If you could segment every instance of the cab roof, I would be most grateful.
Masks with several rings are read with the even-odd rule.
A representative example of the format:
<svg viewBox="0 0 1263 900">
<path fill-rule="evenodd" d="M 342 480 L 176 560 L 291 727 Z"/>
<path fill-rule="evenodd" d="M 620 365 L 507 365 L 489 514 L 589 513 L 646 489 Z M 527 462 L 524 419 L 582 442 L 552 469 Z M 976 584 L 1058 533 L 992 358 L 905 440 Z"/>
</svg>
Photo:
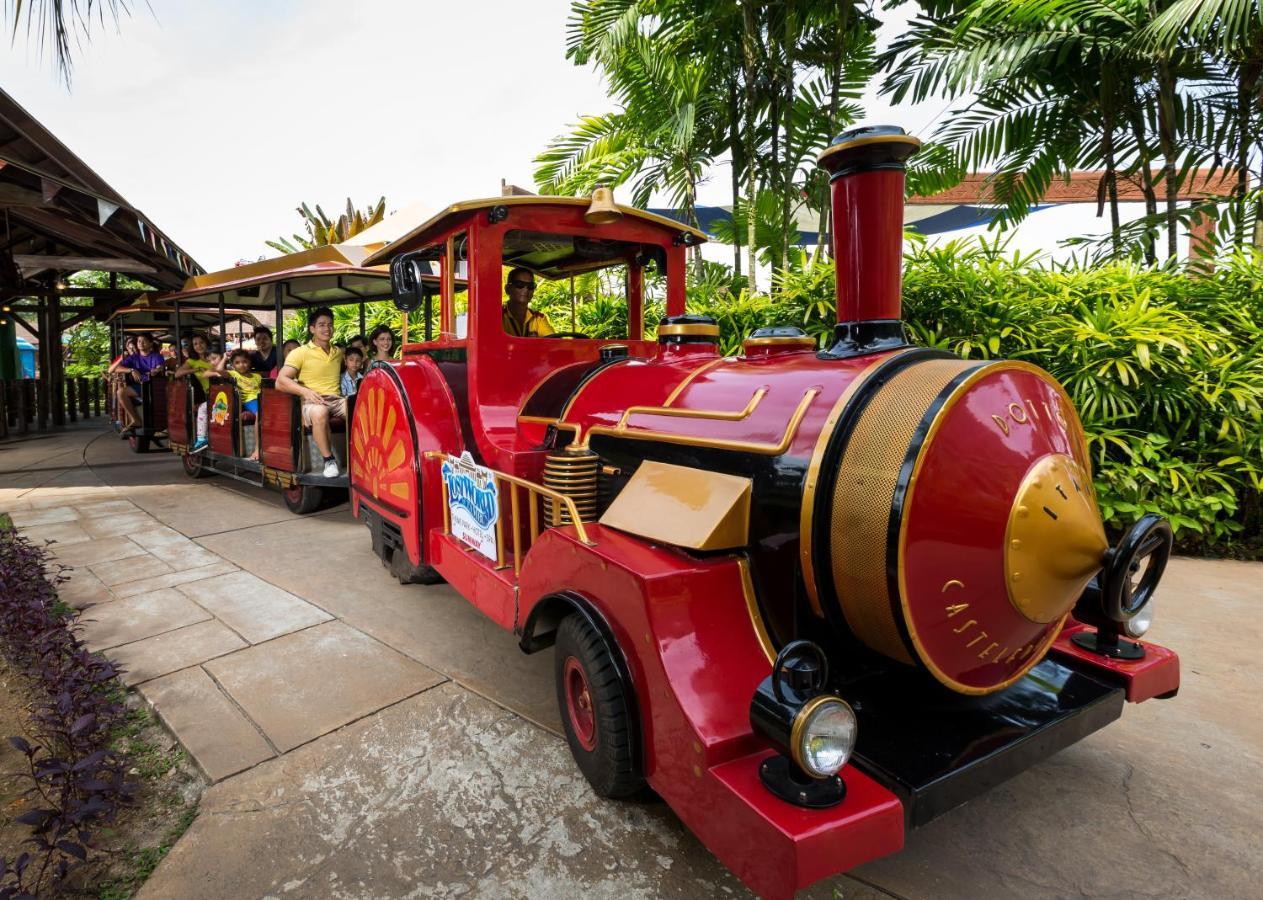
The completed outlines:
<svg viewBox="0 0 1263 900">
<path fill-rule="evenodd" d="M 174 305 L 155 301 L 158 295 L 145 293 L 131 305 L 115 310 L 106 321 L 110 323 L 120 320 L 123 330 L 129 332 L 149 331 L 162 332 L 174 327 L 176 317 Z M 182 328 L 209 328 L 219 325 L 219 310 L 217 306 L 182 307 L 179 311 Z M 260 324 L 253 314 L 245 310 L 234 308 L 224 308 L 224 321 L 241 321 L 252 326 Z"/>
<path fill-rule="evenodd" d="M 363 262 L 367 265 L 383 263 L 400 254 L 425 245 L 452 225 L 454 220 L 470 212 L 497 206 L 590 206 L 590 197 L 576 197 L 525 195 L 512 195 L 463 201 L 453 204 L 385 246 L 372 252 Z M 705 233 L 675 220 L 634 207 L 616 203 L 618 210 L 626 216 L 651 223 L 675 234 L 688 234 L 700 243 L 709 239 Z"/>
<path fill-rule="evenodd" d="M 388 299 L 392 296 L 388 269 L 383 266 L 368 266 L 363 263 L 368 253 L 366 248 L 349 244 L 337 244 L 318 247 L 189 278 L 180 291 L 159 295 L 163 304 L 183 303 L 199 298 L 217 298 L 222 293 L 225 304 L 244 309 L 274 309 L 276 302 L 276 292 L 283 284 L 282 301 L 285 307 L 325 305 Z"/>
</svg>

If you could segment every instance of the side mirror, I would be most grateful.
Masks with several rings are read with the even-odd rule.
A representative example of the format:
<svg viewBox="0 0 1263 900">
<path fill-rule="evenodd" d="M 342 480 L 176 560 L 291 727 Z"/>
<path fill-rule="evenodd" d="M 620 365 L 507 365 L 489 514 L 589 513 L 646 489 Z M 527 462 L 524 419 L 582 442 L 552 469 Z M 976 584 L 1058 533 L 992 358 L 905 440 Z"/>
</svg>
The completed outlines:
<svg viewBox="0 0 1263 900">
<path fill-rule="evenodd" d="M 405 312 L 411 312 L 420 307 L 424 299 L 425 290 L 423 280 L 422 262 L 415 255 L 402 255 L 393 259 L 390 266 L 391 286 L 396 308 Z"/>
</svg>

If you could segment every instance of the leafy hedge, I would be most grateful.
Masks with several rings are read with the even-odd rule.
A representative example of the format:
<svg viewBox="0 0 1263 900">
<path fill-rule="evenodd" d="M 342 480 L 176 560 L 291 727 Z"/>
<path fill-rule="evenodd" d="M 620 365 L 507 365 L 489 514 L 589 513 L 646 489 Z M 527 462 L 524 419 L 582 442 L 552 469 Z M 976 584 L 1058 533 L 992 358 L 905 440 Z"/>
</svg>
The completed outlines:
<svg viewBox="0 0 1263 900">
<path fill-rule="evenodd" d="M 16 817 L 16 821 L 31 827 L 30 850 L 11 860 L 0 859 L 0 899 L 29 897 L 55 891 L 74 865 L 88 858 L 92 829 L 112 822 L 119 808 L 131 801 L 132 786 L 125 781 L 126 760 L 110 749 L 111 735 L 127 713 L 117 690 L 117 668 L 111 663 L 89 652 L 75 632 L 74 621 L 78 614 L 60 604 L 55 593 L 60 576 L 50 571 L 46 552 L 12 530 L 0 527 L 0 652 L 11 671 L 16 673 L 31 702 L 27 736 L 9 737 L 10 743 L 26 757 L 27 771 L 20 775 L 26 780 L 32 808 Z"/>
<path fill-rule="evenodd" d="M 1169 517 L 1184 550 L 1258 555 L 1263 542 L 1259 497 L 1263 478 L 1263 256 L 1248 254 L 1220 261 L 1212 273 L 1146 268 L 1128 264 L 1046 266 L 987 244 L 958 242 L 934 247 L 916 246 L 905 260 L 904 317 L 917 343 L 949 350 L 965 358 L 1022 358 L 1046 369 L 1067 388 L 1083 420 L 1094 456 L 1097 489 L 1109 528 L 1120 531 L 1148 510 Z M 718 266 L 690 289 L 690 310 L 718 318 L 725 352 L 738 352 L 742 338 L 761 324 L 799 324 L 825 342 L 836 320 L 832 265 L 807 266 L 780 276 L 772 297 L 730 292 Z"/>
</svg>

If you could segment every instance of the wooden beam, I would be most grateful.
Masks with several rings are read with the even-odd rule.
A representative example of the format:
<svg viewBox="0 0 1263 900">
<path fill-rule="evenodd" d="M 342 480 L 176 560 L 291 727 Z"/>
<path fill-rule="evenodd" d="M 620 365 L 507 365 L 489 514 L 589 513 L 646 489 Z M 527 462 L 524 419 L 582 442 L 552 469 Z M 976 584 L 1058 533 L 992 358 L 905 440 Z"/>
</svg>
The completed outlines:
<svg viewBox="0 0 1263 900">
<path fill-rule="evenodd" d="M 29 254 L 13 254 L 13 260 L 25 278 L 42 271 L 53 270 L 69 273 L 84 270 L 133 273 L 157 273 L 156 267 L 132 258 L 76 256 L 56 256 Z"/>
<path fill-rule="evenodd" d="M 43 207 L 48 206 L 41 192 L 30 190 L 13 183 L 0 183 L 0 206 L 14 206 Z"/>
</svg>

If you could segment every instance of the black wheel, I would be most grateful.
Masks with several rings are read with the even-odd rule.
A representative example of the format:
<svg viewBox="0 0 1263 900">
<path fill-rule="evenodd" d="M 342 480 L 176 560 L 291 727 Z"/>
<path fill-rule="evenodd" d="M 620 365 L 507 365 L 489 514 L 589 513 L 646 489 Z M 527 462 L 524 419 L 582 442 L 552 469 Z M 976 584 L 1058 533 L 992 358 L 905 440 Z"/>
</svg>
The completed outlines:
<svg viewBox="0 0 1263 900">
<path fill-rule="evenodd" d="M 406 551 L 402 549 L 392 551 L 386 550 L 390 555 L 388 566 L 391 572 L 401 584 L 415 584 L 430 585 L 443 583 L 444 579 L 436 570 L 429 566 L 423 564 L 414 566 L 408 558 Z"/>
<path fill-rule="evenodd" d="M 599 796 L 612 799 L 628 797 L 639 792 L 644 783 L 635 765 L 629 698 L 625 696 L 615 663 L 600 635 L 584 617 L 572 613 L 560 624 L 555 645 L 555 680 L 560 714 L 571 751 L 581 771 Z"/>
<path fill-rule="evenodd" d="M 295 514 L 305 515 L 315 511 L 320 507 L 323 500 L 323 489 L 317 486 L 298 484 L 291 488 L 287 488 L 282 491 L 285 503 L 288 509 Z"/>
<path fill-rule="evenodd" d="M 128 436 L 128 441 L 130 448 L 133 453 L 142 454 L 148 452 L 150 444 L 150 437 L 133 434 Z"/>
<path fill-rule="evenodd" d="M 186 453 L 181 456 L 183 469 L 188 477 L 195 479 L 204 478 L 214 474 L 211 466 L 207 465 L 204 457 L 200 454 Z"/>
</svg>

